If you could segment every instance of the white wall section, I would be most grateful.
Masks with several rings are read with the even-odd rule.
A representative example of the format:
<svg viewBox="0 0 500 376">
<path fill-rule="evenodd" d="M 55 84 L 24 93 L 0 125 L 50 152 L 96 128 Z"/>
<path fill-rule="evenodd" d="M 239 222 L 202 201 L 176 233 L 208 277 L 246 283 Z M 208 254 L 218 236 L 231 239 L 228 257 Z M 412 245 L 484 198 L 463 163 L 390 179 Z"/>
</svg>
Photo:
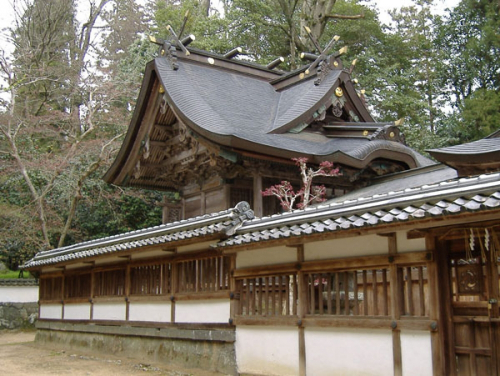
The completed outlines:
<svg viewBox="0 0 500 376">
<path fill-rule="evenodd" d="M 353 376 L 389 376 L 394 374 L 392 335 L 391 331 L 381 330 L 337 328 L 306 328 L 305 333 L 307 375 L 322 376 L 348 375 Z"/>
<path fill-rule="evenodd" d="M 235 344 L 238 372 L 259 375 L 281 375 L 279 376 L 298 375 L 299 370 L 298 365 L 299 354 L 298 351 L 298 329 L 294 327 L 248 326 L 238 326 L 236 329 L 236 342 Z M 312 373 L 309 375 L 316 375 Z"/>
<path fill-rule="evenodd" d="M 73 320 L 90 320 L 90 311 L 91 303 L 80 303 L 74 304 L 66 303 L 64 307 L 64 319 Z"/>
<path fill-rule="evenodd" d="M 171 302 L 131 302 L 129 306 L 129 321 L 141 321 L 164 322 L 170 322 L 171 318 Z"/>
<path fill-rule="evenodd" d="M 227 299 L 219 299 L 217 300 L 205 300 L 183 301 L 177 301 L 175 304 L 175 322 L 190 323 L 228 323 L 230 316 L 230 301 Z"/>
<path fill-rule="evenodd" d="M 125 302 L 107 303 L 96 302 L 93 306 L 93 320 L 126 320 L 126 306 Z"/>
</svg>

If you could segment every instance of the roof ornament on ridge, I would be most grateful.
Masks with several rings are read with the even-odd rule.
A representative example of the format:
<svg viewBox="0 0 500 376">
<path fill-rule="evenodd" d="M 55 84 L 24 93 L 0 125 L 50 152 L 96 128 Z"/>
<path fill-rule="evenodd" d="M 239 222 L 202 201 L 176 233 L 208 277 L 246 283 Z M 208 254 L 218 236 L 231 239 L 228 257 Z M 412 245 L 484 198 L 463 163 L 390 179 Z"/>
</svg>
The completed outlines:
<svg viewBox="0 0 500 376">
<path fill-rule="evenodd" d="M 306 32 L 314 45 L 320 54 L 317 56 L 313 54 L 307 53 L 301 54 L 301 57 L 306 59 L 311 60 L 315 58 L 314 60 L 305 71 L 302 78 L 309 74 L 318 66 L 317 75 L 318 78 L 313 82 L 317 87 L 333 68 L 338 66 L 339 64 L 336 60 L 336 58 L 343 54 L 347 52 L 347 46 L 346 46 L 339 50 L 337 54 L 330 56 L 327 55 L 329 51 L 336 43 L 340 38 L 340 36 L 336 35 L 333 37 L 324 49 L 321 48 L 316 40 L 311 33 L 311 30 L 306 26 L 304 26 Z"/>
<path fill-rule="evenodd" d="M 167 29 L 171 34 L 169 39 L 160 39 L 153 36 L 149 36 L 150 42 L 154 43 L 160 46 L 159 50 L 159 54 L 165 57 L 170 64 L 173 70 L 177 70 L 179 67 L 177 61 L 177 46 L 184 52 L 186 56 L 190 56 L 190 52 L 185 48 L 188 44 L 195 40 L 195 35 L 190 35 L 186 37 L 181 40 L 180 38 L 183 32 L 189 15 L 189 10 L 185 14 L 181 28 L 178 36 L 170 25 L 167 25 Z"/>
</svg>

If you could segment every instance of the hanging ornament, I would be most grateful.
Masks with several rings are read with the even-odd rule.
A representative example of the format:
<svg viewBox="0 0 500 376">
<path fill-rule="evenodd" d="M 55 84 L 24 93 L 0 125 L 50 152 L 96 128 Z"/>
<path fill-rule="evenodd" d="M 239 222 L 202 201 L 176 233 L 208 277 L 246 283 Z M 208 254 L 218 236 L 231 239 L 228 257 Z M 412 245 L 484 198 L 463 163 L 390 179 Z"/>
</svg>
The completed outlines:
<svg viewBox="0 0 500 376">
<path fill-rule="evenodd" d="M 487 251 L 490 251 L 490 236 L 489 231 L 486 227 L 485 232 L 485 247 Z"/>
</svg>

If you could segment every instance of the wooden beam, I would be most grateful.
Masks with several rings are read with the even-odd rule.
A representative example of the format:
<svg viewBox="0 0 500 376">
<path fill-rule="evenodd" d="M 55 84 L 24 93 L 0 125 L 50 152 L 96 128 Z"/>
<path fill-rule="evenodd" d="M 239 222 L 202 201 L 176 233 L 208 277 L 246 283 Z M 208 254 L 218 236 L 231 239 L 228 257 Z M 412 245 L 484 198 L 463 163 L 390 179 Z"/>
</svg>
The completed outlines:
<svg viewBox="0 0 500 376">
<path fill-rule="evenodd" d="M 263 189 L 262 176 L 258 173 L 254 173 L 253 176 L 253 210 L 255 214 L 256 217 L 262 217 L 263 215 L 263 198 L 262 193 L 261 193 Z"/>
</svg>

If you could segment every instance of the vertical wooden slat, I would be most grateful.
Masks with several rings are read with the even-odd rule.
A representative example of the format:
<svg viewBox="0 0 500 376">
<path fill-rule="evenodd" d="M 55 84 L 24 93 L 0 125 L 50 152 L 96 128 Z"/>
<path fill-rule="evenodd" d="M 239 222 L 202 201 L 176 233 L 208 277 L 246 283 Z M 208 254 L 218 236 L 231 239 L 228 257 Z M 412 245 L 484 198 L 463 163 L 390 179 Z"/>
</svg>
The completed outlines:
<svg viewBox="0 0 500 376">
<path fill-rule="evenodd" d="M 314 292 L 314 275 L 312 274 L 308 274 L 307 277 L 308 288 L 309 296 L 308 295 L 309 303 L 309 314 L 314 314 L 315 301 Z"/>
<path fill-rule="evenodd" d="M 279 276 L 277 277 L 278 281 L 278 290 L 279 288 L 278 297 L 278 302 L 279 302 L 278 306 L 278 310 L 277 314 L 279 315 L 283 315 L 284 302 L 283 301 L 283 280 L 284 276 Z"/>
<path fill-rule="evenodd" d="M 354 301 L 354 305 L 353 314 L 357 316 L 358 314 L 359 316 L 359 310 L 358 291 L 358 273 L 356 269 L 354 272 L 353 270 L 353 287 Z"/>
<path fill-rule="evenodd" d="M 271 294 L 271 315 L 275 315 L 276 313 L 276 277 L 272 276 L 273 277 L 269 277 L 271 282 L 271 289 L 272 287 Z"/>
<path fill-rule="evenodd" d="M 319 314 L 323 315 L 323 274 L 319 273 L 321 274 L 318 274 L 318 304 Z"/>
<path fill-rule="evenodd" d="M 263 277 L 264 285 L 263 283 L 263 288 L 265 288 L 265 295 L 264 308 L 264 315 L 269 315 L 269 287 L 270 289 L 269 282 L 269 278 L 271 277 Z"/>
<path fill-rule="evenodd" d="M 286 282 L 285 291 L 285 296 L 286 294 L 285 300 L 285 313 L 287 316 L 290 315 L 290 277 L 291 276 L 287 275 L 285 277 L 285 284 Z M 291 287 L 294 289 L 295 289 L 293 286 Z"/>
<path fill-rule="evenodd" d="M 388 317 L 389 313 L 388 296 L 387 276 L 387 269 L 382 269 L 382 275 L 383 295 L 383 314 Z"/>
<path fill-rule="evenodd" d="M 255 279 L 251 278 L 250 277 L 247 281 L 248 287 L 247 285 L 248 297 L 248 309 L 249 315 L 253 315 L 255 314 L 254 309 L 254 303 L 255 301 L 254 296 L 255 290 L 254 292 L 255 284 Z"/>
<path fill-rule="evenodd" d="M 349 276 L 347 271 L 343 273 L 344 275 L 344 313 L 345 315 L 349 315 L 350 311 L 349 304 L 349 287 L 348 278 Z"/>
<path fill-rule="evenodd" d="M 298 315 L 299 305 L 299 276 L 297 275 L 293 275 L 293 303 L 292 307 L 293 315 Z"/>
<path fill-rule="evenodd" d="M 405 268 L 406 276 L 406 283 L 407 283 L 406 287 L 407 297 L 408 311 L 404 313 L 408 315 L 413 316 L 414 314 L 413 293 L 413 282 L 411 272 L 411 267 L 407 267 Z"/>
<path fill-rule="evenodd" d="M 332 313 L 332 275 L 333 274 L 329 273 L 327 275 L 327 312 L 330 316 Z"/>
<path fill-rule="evenodd" d="M 245 310 L 247 315 L 250 315 L 250 282 L 248 278 L 246 278 L 244 279 L 245 287 Z"/>
<path fill-rule="evenodd" d="M 418 269 L 419 293 L 419 316 L 425 316 L 425 306 L 424 285 L 424 278 L 423 267 L 419 265 Z"/>
<path fill-rule="evenodd" d="M 378 315 L 378 293 L 377 270 L 373 268 L 372 273 L 372 279 L 373 307 L 373 313 L 374 315 Z"/>
<path fill-rule="evenodd" d="M 335 287 L 336 305 L 336 315 L 340 315 L 340 277 L 339 272 L 336 272 L 335 275 Z"/>
<path fill-rule="evenodd" d="M 368 304 L 367 285 L 367 271 L 365 270 L 362 271 L 363 292 L 363 315 L 368 315 Z"/>
</svg>

